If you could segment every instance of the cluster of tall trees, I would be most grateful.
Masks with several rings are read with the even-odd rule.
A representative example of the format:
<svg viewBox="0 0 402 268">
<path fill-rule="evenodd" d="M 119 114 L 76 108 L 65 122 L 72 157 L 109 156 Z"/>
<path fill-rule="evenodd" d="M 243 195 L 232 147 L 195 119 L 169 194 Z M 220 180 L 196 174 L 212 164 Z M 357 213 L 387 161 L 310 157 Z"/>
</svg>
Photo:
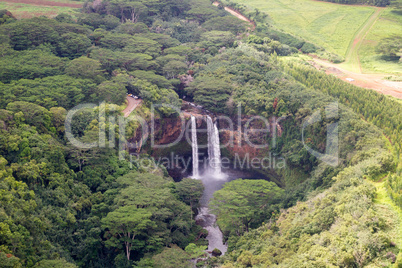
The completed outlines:
<svg viewBox="0 0 402 268">
<path fill-rule="evenodd" d="M 402 38 L 399 36 L 394 36 L 385 39 L 381 41 L 377 47 L 377 51 L 383 55 L 385 59 L 390 60 L 396 60 L 402 63 Z"/>
<path fill-rule="evenodd" d="M 191 265 L 189 259 L 198 257 L 205 248 L 205 232 L 194 220 L 203 187 L 200 181 L 189 179 L 176 183 L 168 176 L 164 167 L 148 170 L 118 158 L 120 152 L 113 148 L 77 148 L 67 141 L 64 122 L 68 110 L 84 102 L 107 102 L 106 106 L 82 110 L 76 114 L 71 125 L 72 133 L 81 140 L 91 142 L 98 139 L 100 126 L 104 121 L 108 136 L 112 130 L 116 138 L 133 135 L 134 125 L 129 126 L 126 133 L 119 133 L 118 126 L 97 115 L 99 109 L 105 109 L 106 116 L 118 116 L 128 92 L 143 97 L 145 113 L 151 104 L 165 103 L 180 107 L 179 95 L 186 81 L 191 81 L 191 69 L 195 63 L 202 64 L 222 46 L 229 46 L 235 41 L 235 36 L 247 28 L 244 24 L 231 18 L 221 18 L 225 13 L 204 0 L 184 1 L 98 1 L 86 2 L 83 12 L 75 19 L 63 13 L 52 19 L 42 17 L 16 21 L 8 11 L 0 11 L 0 221 L 0 267 L 186 267 Z M 163 116 L 173 116 L 176 112 L 170 109 L 162 108 L 157 111 Z M 222 21 L 227 21 L 227 26 L 223 28 Z"/>
<path fill-rule="evenodd" d="M 360 88 L 318 71 L 312 67 L 309 67 L 299 63 L 286 63 L 283 68 L 298 81 L 310 87 L 335 97 L 341 102 L 354 110 L 354 112 L 362 116 L 366 120 L 377 126 L 390 141 L 394 150 L 394 154 L 397 162 L 401 163 L 402 143 L 402 108 L 399 101 L 391 97 L 385 96 L 373 90 L 368 90 Z M 400 170 L 400 164 L 388 171 L 393 171 L 397 168 L 397 174 L 388 176 L 387 188 L 390 196 L 398 205 L 402 207 L 400 202 L 401 196 L 400 190 L 401 188 L 400 183 L 401 179 Z M 381 176 L 387 176 L 386 172 Z"/>
<path fill-rule="evenodd" d="M 205 105 L 222 95 L 221 89 L 226 88 L 226 103 L 221 101 L 214 104 L 215 109 L 226 110 L 228 114 L 237 112 L 235 108 L 241 105 L 242 113 L 249 115 L 258 115 L 268 118 L 273 116 L 284 117 L 280 124 L 282 132 L 277 138 L 275 147 L 271 147 L 260 154 L 267 156 L 271 153 L 285 157 L 286 169 L 275 171 L 282 175 L 286 187 L 283 192 L 274 183 L 242 180 L 230 182 L 214 194 L 211 204 L 212 209 L 218 216 L 218 222 L 229 242 L 229 252 L 221 259 L 222 267 L 260 267 L 276 265 L 280 267 L 361 266 L 382 262 L 390 264 L 395 262 L 399 250 L 388 231 L 399 219 L 393 218 L 387 225 L 381 212 L 377 212 L 374 200 L 376 189 L 366 179 L 379 179 L 396 170 L 396 156 L 388 148 L 380 130 L 362 119 L 360 114 L 354 112 L 346 106 L 359 107 L 368 113 L 386 117 L 388 121 L 382 122 L 395 132 L 400 123 L 399 103 L 393 99 L 362 89 L 348 90 L 347 84 L 330 77 L 302 64 L 283 64 L 276 55 L 264 53 L 260 42 L 248 42 L 233 48 L 227 49 L 209 60 L 208 64 L 196 72 L 194 83 L 185 89 L 197 99 L 197 88 L 205 97 Z M 322 153 L 326 152 L 328 126 L 337 123 L 338 143 L 338 165 L 334 167 L 308 153 L 306 146 Z M 304 145 L 301 138 L 303 125 L 310 116 L 317 112 L 322 116 L 322 120 L 304 129 Z M 337 116 L 327 117 L 325 112 L 333 102 L 339 102 Z M 395 192 L 400 189 L 400 178 L 398 174 L 390 180 Z M 350 102 L 344 102 L 343 95 L 335 96 L 335 89 L 350 97 Z M 213 77 L 219 86 L 208 84 L 206 77 Z M 312 75 L 303 81 L 299 76 L 311 70 Z M 386 104 L 389 109 L 376 109 L 379 102 Z M 372 99 L 373 106 L 362 104 Z M 266 140 L 271 142 L 271 136 L 267 135 Z M 289 208 L 279 213 L 279 208 Z M 249 230 L 257 227 L 263 224 L 258 230 Z M 355 90 L 366 92 L 359 95 Z M 399 138 L 399 133 L 391 138 Z"/>
</svg>

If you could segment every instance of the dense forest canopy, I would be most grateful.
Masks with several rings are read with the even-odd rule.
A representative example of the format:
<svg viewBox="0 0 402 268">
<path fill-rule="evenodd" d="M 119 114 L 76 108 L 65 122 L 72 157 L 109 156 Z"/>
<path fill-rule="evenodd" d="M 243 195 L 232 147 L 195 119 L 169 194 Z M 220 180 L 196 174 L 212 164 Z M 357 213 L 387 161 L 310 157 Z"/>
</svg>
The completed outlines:
<svg viewBox="0 0 402 268">
<path fill-rule="evenodd" d="M 9 11 L 0 12 L 0 267 L 192 267 L 191 259 L 201 258 L 197 267 L 356 267 L 401 264 L 400 242 L 395 234 L 399 218 L 391 208 L 376 204 L 377 189 L 371 181 L 384 180 L 386 195 L 402 208 L 401 180 L 402 108 L 401 102 L 372 91 L 352 86 L 313 68 L 295 57 L 290 61 L 281 57 L 317 51 L 315 45 L 260 24 L 252 34 L 248 24 L 231 16 L 221 7 L 214 7 L 209 0 L 95 1 L 85 1 L 82 12 L 75 18 L 63 13 L 51 19 L 42 17 L 16 20 Z M 201 105 L 215 115 L 234 116 L 239 106 L 244 116 L 281 117 L 283 133 L 278 137 L 277 146 L 263 153 L 284 156 L 288 167 L 277 171 L 280 182 L 264 180 L 236 180 L 226 184 L 212 197 L 211 206 L 229 247 L 227 255 L 205 259 L 206 231 L 194 221 L 204 188 L 202 181 L 188 178 L 175 182 L 164 167 L 147 154 L 140 154 L 141 161 L 157 168 L 149 169 L 119 157 L 128 153 L 117 146 L 119 140 L 130 140 L 139 128 L 138 124 L 131 122 L 124 132 L 109 118 L 119 116 L 124 108 L 127 93 L 139 96 L 144 103 L 132 114 L 149 119 L 152 104 L 168 104 L 179 109 L 183 99 Z M 310 154 L 300 139 L 305 137 L 309 146 L 322 153 L 326 148 L 326 130 L 335 123 L 339 134 L 339 165 L 331 166 Z M 106 137 L 112 137 L 104 147 L 76 148 L 66 136 L 66 126 L 83 142 L 99 140 L 99 129 L 106 129 Z M 313 113 L 324 114 L 332 103 L 339 105 L 339 115 L 319 122 L 304 129 L 303 124 Z M 163 120 L 178 118 L 177 109 L 158 106 L 157 117 Z M 95 104 L 77 113 L 69 126 L 64 124 L 69 110 L 82 103 Z M 401 56 L 385 42 L 379 49 L 391 56 Z M 255 13 L 256 20 L 263 15 Z"/>
</svg>

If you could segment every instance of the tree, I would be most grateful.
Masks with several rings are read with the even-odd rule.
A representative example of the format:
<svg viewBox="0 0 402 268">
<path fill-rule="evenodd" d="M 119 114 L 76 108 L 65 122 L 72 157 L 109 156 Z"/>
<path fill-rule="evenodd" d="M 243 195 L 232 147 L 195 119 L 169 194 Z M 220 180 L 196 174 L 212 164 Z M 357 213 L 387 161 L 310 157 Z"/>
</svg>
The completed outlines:
<svg viewBox="0 0 402 268">
<path fill-rule="evenodd" d="M 381 41 L 377 47 L 377 51 L 388 57 L 390 60 L 399 59 L 399 62 L 402 62 L 402 37 L 400 36 L 396 36 L 388 38 L 387 38 Z"/>
<path fill-rule="evenodd" d="M 194 19 L 202 23 L 209 19 L 213 17 L 216 17 L 218 13 L 215 9 L 215 8 L 204 5 L 197 5 L 193 7 L 188 11 L 186 13 L 190 19 Z"/>
<path fill-rule="evenodd" d="M 211 111 L 218 112 L 224 112 L 225 107 L 226 103 L 229 99 L 232 89 L 231 84 L 221 79 L 216 78 L 211 80 L 211 77 L 197 77 L 190 85 L 187 89 L 188 93 L 193 96 L 195 101 L 207 109 Z"/>
<path fill-rule="evenodd" d="M 163 68 L 164 76 L 170 79 L 176 78 L 181 74 L 185 74 L 188 69 L 188 67 L 186 63 L 179 61 L 171 60 L 173 61 L 169 61 Z"/>
<path fill-rule="evenodd" d="M 136 53 L 132 53 L 117 51 L 111 51 L 113 50 L 99 48 L 92 50 L 90 57 L 101 62 L 103 68 L 107 70 L 111 74 L 115 69 L 119 68 L 123 68 L 129 71 L 132 71 L 137 69 L 146 70 L 155 67 L 156 63 L 152 61 L 152 57 L 146 54 Z"/>
<path fill-rule="evenodd" d="M 139 208 L 134 205 L 121 207 L 109 213 L 106 217 L 102 219 L 102 226 L 106 231 L 105 236 L 108 238 L 107 245 L 116 247 L 121 242 L 124 246 L 127 260 L 130 260 L 130 256 L 131 252 L 135 247 L 135 240 L 136 236 L 142 233 L 149 227 L 153 225 L 151 219 L 152 213 L 145 209 Z"/>
<path fill-rule="evenodd" d="M 192 211 L 197 205 L 203 193 L 204 189 L 204 187 L 201 181 L 199 180 L 188 178 L 186 178 L 181 181 L 177 183 L 176 184 L 176 193 L 179 197 L 179 199 L 186 203 L 188 206 L 189 204 Z"/>
<path fill-rule="evenodd" d="M 149 29 L 147 25 L 141 22 L 134 23 L 130 22 L 127 22 L 120 25 L 116 28 L 116 32 L 121 33 L 133 35 L 141 33 L 149 33 Z"/>
<path fill-rule="evenodd" d="M 207 48 L 211 46 L 221 47 L 224 46 L 230 46 L 234 43 L 235 38 L 234 34 L 228 31 L 210 31 L 202 34 L 201 37 L 202 42 L 201 43 L 204 48 Z"/>
<path fill-rule="evenodd" d="M 233 16 L 227 16 L 223 17 L 219 17 L 213 18 L 205 22 L 202 26 L 206 29 L 210 31 L 214 30 L 217 31 L 229 31 L 233 33 L 234 34 L 238 34 L 246 31 L 247 27 L 247 22 L 245 22 Z"/>
<path fill-rule="evenodd" d="M 114 50 L 123 48 L 129 44 L 133 41 L 133 37 L 128 34 L 112 33 L 108 33 L 103 36 L 100 40 L 100 46 L 101 46 L 108 49 Z"/>
<path fill-rule="evenodd" d="M 60 36 L 52 27 L 55 21 L 45 18 L 34 18 L 29 20 L 19 21 L 13 23 L 1 25 L 0 32 L 5 32 L 10 38 L 10 45 L 16 50 L 23 50 L 38 46 L 42 44 L 46 43 L 52 46 L 56 46 L 59 41 Z"/>
<path fill-rule="evenodd" d="M 50 112 L 46 109 L 38 105 L 32 103 L 21 101 L 15 101 L 17 102 L 12 102 L 7 105 L 6 109 L 15 113 L 21 112 L 25 119 L 26 123 L 36 126 L 40 131 L 46 131 L 50 129 L 51 123 L 51 116 Z"/>
<path fill-rule="evenodd" d="M 157 42 L 151 39 L 150 39 L 143 37 L 133 36 L 135 37 L 131 38 L 130 42 L 124 49 L 124 51 L 131 53 L 141 53 L 150 55 L 150 56 L 154 57 L 158 56 L 161 52 L 161 48 L 162 46 Z"/>
<path fill-rule="evenodd" d="M 144 80 L 156 85 L 161 88 L 171 88 L 171 82 L 164 77 L 156 74 L 152 71 L 148 71 L 138 70 L 128 73 L 131 75 L 135 78 L 139 80 Z"/>
<path fill-rule="evenodd" d="M 127 90 L 125 85 L 118 81 L 106 81 L 97 86 L 97 87 L 94 93 L 96 96 L 96 100 L 100 101 L 104 101 L 112 103 L 119 104 L 123 103 L 126 97 Z"/>
<path fill-rule="evenodd" d="M 88 13 L 83 13 L 78 16 L 78 23 L 80 24 L 87 25 L 91 26 L 94 29 L 102 28 L 107 30 L 111 30 L 115 28 L 120 24 L 118 18 L 112 15 L 109 15 L 103 16 L 99 14 L 95 13 L 91 13 L 87 14 Z"/>
<path fill-rule="evenodd" d="M 136 36 L 153 40 L 159 43 L 162 47 L 162 49 L 164 49 L 180 45 L 180 42 L 176 39 L 175 39 L 170 36 L 165 34 L 151 33 L 147 33 L 145 34 L 139 34 Z"/>
<path fill-rule="evenodd" d="M 169 55 L 161 56 L 155 59 L 156 62 L 162 67 L 164 66 L 171 61 L 176 61 L 185 62 L 185 58 L 186 57 L 175 54 L 167 54 Z"/>
<path fill-rule="evenodd" d="M 178 46 L 174 47 L 168 48 L 164 50 L 164 55 L 172 54 L 176 54 L 182 56 L 186 56 L 190 53 L 192 49 L 190 47 L 184 46 Z"/>
<path fill-rule="evenodd" d="M 110 3 L 107 7 L 108 13 L 115 15 L 116 17 L 120 17 L 121 23 L 123 23 L 129 21 L 133 23 L 139 22 L 138 21 L 141 15 L 146 13 L 147 9 L 147 7 L 140 1 L 132 1 L 130 2 L 118 0 L 115 0 L 110 2 Z"/>
<path fill-rule="evenodd" d="M 192 243 L 190 243 L 187 247 L 186 245 L 185 251 L 190 255 L 192 259 L 196 259 L 206 255 L 206 252 L 207 246 L 197 246 L 196 244 Z"/>
<path fill-rule="evenodd" d="M 10 11 L 3 9 L 4 10 L 0 10 L 0 25 L 3 24 L 12 22 L 16 20 L 16 19 L 12 14 Z"/>
<path fill-rule="evenodd" d="M 61 267 L 70 268 L 75 268 L 79 267 L 74 264 L 69 262 L 68 262 L 64 259 L 58 259 L 56 260 L 43 260 L 34 265 L 33 268 L 57 268 Z"/>
<path fill-rule="evenodd" d="M 63 41 L 59 43 L 58 48 L 58 52 L 61 57 L 67 57 L 71 59 L 73 59 L 82 56 L 91 45 L 91 41 L 86 35 L 73 33 L 66 33 L 61 36 L 61 37 Z"/>
<path fill-rule="evenodd" d="M 65 70 L 66 74 L 75 78 L 90 79 L 96 82 L 100 82 L 105 79 L 103 75 L 101 67 L 101 63 L 97 60 L 91 59 L 85 56 L 84 56 L 73 60 L 69 62 Z"/>
<path fill-rule="evenodd" d="M 67 59 L 59 58 L 49 51 L 43 51 L 39 49 L 29 50 L 17 52 L 13 50 L 12 53 L 7 53 L 0 59 L 0 80 L 5 83 L 9 83 L 13 80 L 18 80 L 23 78 L 28 79 L 42 78 L 48 76 L 61 75 L 67 61 Z"/>
<path fill-rule="evenodd" d="M 218 223 L 224 231 L 233 231 L 240 235 L 243 231 L 248 232 L 249 228 L 254 224 L 255 228 L 260 223 L 267 219 L 269 212 L 273 211 L 271 206 L 278 202 L 284 191 L 273 182 L 262 180 L 245 180 L 239 179 L 225 184 L 223 188 L 215 193 L 210 203 L 211 211 L 217 215 L 218 219 Z"/>
<path fill-rule="evenodd" d="M 65 75 L 46 77 L 42 79 L 37 79 L 33 80 L 23 79 L 13 82 L 7 86 L 0 84 L 0 96 L 3 96 L 0 100 L 0 105 L 4 105 L 7 103 L 16 99 L 29 102 L 34 102 L 48 108 L 57 106 L 61 106 L 65 108 L 71 108 L 81 102 L 84 97 L 88 97 L 89 98 L 95 85 L 91 80 L 78 79 Z"/>
<path fill-rule="evenodd" d="M 154 267 L 157 268 L 177 268 L 179 267 L 184 268 L 188 268 L 192 267 L 192 263 L 191 265 L 190 260 L 191 259 L 190 255 L 177 246 L 172 244 L 170 248 L 165 248 L 160 254 L 156 255 L 152 258 L 154 261 Z"/>
</svg>

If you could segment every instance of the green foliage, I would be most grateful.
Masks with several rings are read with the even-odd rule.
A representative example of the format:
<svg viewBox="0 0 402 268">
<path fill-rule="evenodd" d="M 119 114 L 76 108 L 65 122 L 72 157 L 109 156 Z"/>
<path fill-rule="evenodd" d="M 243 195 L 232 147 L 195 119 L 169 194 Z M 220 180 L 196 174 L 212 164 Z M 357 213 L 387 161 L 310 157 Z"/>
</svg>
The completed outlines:
<svg viewBox="0 0 402 268">
<path fill-rule="evenodd" d="M 402 59 L 402 38 L 399 36 L 394 36 L 396 37 L 391 37 L 381 41 L 381 42 L 377 47 L 377 51 L 385 56 L 391 60 L 396 59 L 402 62 L 401 57 Z"/>
<path fill-rule="evenodd" d="M 152 258 L 154 262 L 154 266 L 152 267 L 159 268 L 175 268 L 179 267 L 188 268 L 192 267 L 192 264 L 188 261 L 190 260 L 190 256 L 184 251 L 180 248 L 174 245 L 173 246 L 169 248 L 165 248 L 160 254 L 156 255 Z"/>
<path fill-rule="evenodd" d="M 93 29 L 102 28 L 107 30 L 111 30 L 115 28 L 119 25 L 119 20 L 117 17 L 110 15 L 106 15 L 104 16 L 94 13 L 87 14 L 83 13 L 78 17 L 78 22 L 79 24 L 91 26 Z"/>
<path fill-rule="evenodd" d="M 11 102 L 7 105 L 6 109 L 18 115 L 14 115 L 22 118 L 22 122 L 36 126 L 39 130 L 44 131 L 49 130 L 51 126 L 51 119 L 49 111 L 42 107 L 38 105 L 32 103 L 21 101 L 17 101 L 15 102 Z"/>
<path fill-rule="evenodd" d="M 402 208 L 402 176 L 402 172 L 400 169 L 397 173 L 389 176 L 385 184 L 388 193 L 391 198 L 395 203 L 397 205 Z"/>
<path fill-rule="evenodd" d="M 198 266 L 218 266 L 226 260 L 228 265 L 264 267 L 276 265 L 284 267 L 359 266 L 391 262 L 385 257 L 385 251 L 397 255 L 398 247 L 389 248 L 390 240 L 385 231 L 393 227 L 393 217 L 384 218 L 388 211 L 372 202 L 375 191 L 362 178 L 379 178 L 395 169 L 393 157 L 384 146 L 380 133 L 340 104 L 339 118 L 326 119 L 307 128 L 304 132 L 308 145 L 322 153 L 325 149 L 325 130 L 332 123 L 339 122 L 340 166 L 331 168 L 309 154 L 300 141 L 301 127 L 306 118 L 317 111 L 324 115 L 325 106 L 335 100 L 325 94 L 333 95 L 385 131 L 398 150 L 399 143 L 399 103 L 361 91 L 304 68 L 279 64 L 277 55 L 287 55 L 299 49 L 309 52 L 317 48 L 293 36 L 263 25 L 264 13 L 254 9 L 250 14 L 259 24 L 254 34 L 235 43 L 235 35 L 244 31 L 248 26 L 205 0 L 99 1 L 86 1 L 77 22 L 69 15 L 59 15 L 55 19 L 37 18 L 13 22 L 7 19 L 0 29 L 0 266 L 15 267 L 191 267 L 190 259 L 205 256 L 205 232 L 193 220 L 203 189 L 202 181 L 189 179 L 176 183 L 149 158 L 142 155 L 140 159 L 149 163 L 150 169 L 137 162 L 119 161 L 119 152 L 113 140 L 106 143 L 104 148 L 77 148 L 66 140 L 64 123 L 67 110 L 80 103 L 107 100 L 108 104 L 78 112 L 74 117 L 71 125 L 74 136 L 84 142 L 98 141 L 100 127 L 105 127 L 107 137 L 131 138 L 137 128 L 136 124 L 129 125 L 126 133 L 119 133 L 118 125 L 108 119 L 120 115 L 121 105 L 128 91 L 143 98 L 142 114 L 153 104 L 169 104 L 180 109 L 181 101 L 173 88 L 211 111 L 231 116 L 239 105 L 246 116 L 287 117 L 279 123 L 283 133 L 277 137 L 277 147 L 262 152 L 262 157 L 272 153 L 286 157 L 287 170 L 269 170 L 271 178 L 287 188 L 280 190 L 273 182 L 241 180 L 229 183 L 216 193 L 214 204 L 218 215 L 218 223 L 229 237 L 230 250 L 225 256 L 198 263 Z M 322 22 L 322 11 L 318 12 L 307 5 L 311 15 L 302 22 L 291 12 L 281 17 L 292 17 L 298 28 L 296 35 L 307 36 L 304 22 L 317 28 L 344 15 L 345 5 Z M 343 49 L 333 32 L 346 23 L 353 26 L 341 38 L 356 30 L 371 8 L 359 6 L 352 20 L 349 16 L 332 30 L 328 43 Z M 398 203 L 400 188 L 400 173 L 390 174 L 386 186 L 391 197 Z M 158 106 L 159 117 L 173 117 L 178 114 L 170 107 Z M 278 5 L 270 3 L 273 20 L 277 20 Z M 326 31 L 308 40 L 312 42 L 328 37 Z M 303 9 L 299 2 L 291 1 L 296 9 Z M 289 209 L 278 214 L 272 212 L 284 207 Z M 242 237 L 230 235 L 249 231 Z M 292 77 L 306 85 L 298 84 Z"/>
<path fill-rule="evenodd" d="M 190 243 L 187 247 L 186 245 L 185 252 L 186 252 L 190 255 L 192 259 L 196 259 L 202 257 L 206 255 L 205 251 L 207 248 L 207 246 L 198 246 L 193 243 Z"/>
<path fill-rule="evenodd" d="M 119 68 L 127 69 L 125 70 L 130 71 L 139 69 L 143 70 L 151 69 L 156 66 L 154 61 L 152 61 L 152 57 L 146 54 L 135 53 L 131 53 L 120 51 L 114 51 L 107 49 L 102 48 L 98 48 L 91 51 L 90 58 L 97 60 L 101 63 L 103 68 L 110 73 Z"/>
<path fill-rule="evenodd" d="M 351 85 L 332 76 L 328 76 L 312 67 L 308 67 L 299 63 L 289 63 L 285 70 L 290 74 L 298 81 L 308 86 L 326 93 L 337 98 L 341 102 L 350 107 L 357 113 L 362 115 L 367 120 L 371 122 L 382 130 L 393 142 L 397 150 L 401 151 L 402 138 L 400 114 L 402 113 L 401 107 L 397 101 L 391 98 L 385 96 L 372 90 L 368 90 Z"/>
<path fill-rule="evenodd" d="M 60 267 L 73 268 L 77 268 L 77 266 L 69 262 L 68 262 L 64 259 L 61 259 L 57 260 L 43 260 L 39 262 L 35 265 L 32 267 L 37 268 L 55 268 Z"/>
<path fill-rule="evenodd" d="M 58 52 L 61 57 L 67 57 L 71 59 L 73 59 L 79 57 L 85 53 L 87 49 L 91 46 L 91 41 L 86 35 L 73 33 L 68 33 L 61 35 L 62 40 L 64 41 L 60 43 L 58 47 Z"/>
<path fill-rule="evenodd" d="M 56 30 L 52 26 L 53 22 L 47 19 L 43 18 L 36 18 L 28 20 L 22 21 L 18 21 L 14 23 L 2 25 L 0 31 L 8 34 L 10 38 L 10 45 L 16 50 L 23 50 L 38 46 L 46 43 L 52 45 L 56 45 L 59 40 L 59 35 Z"/>
<path fill-rule="evenodd" d="M 119 104 L 123 103 L 126 97 L 127 90 L 125 85 L 120 81 L 118 81 L 122 79 L 114 79 L 114 81 L 106 81 L 99 84 L 94 92 L 95 96 L 96 95 L 95 99 L 99 101 L 105 101 L 109 103 L 114 103 Z"/>
<path fill-rule="evenodd" d="M 65 108 L 71 108 L 80 103 L 85 97 L 90 95 L 95 85 L 91 80 L 78 79 L 65 75 L 61 75 L 59 76 L 51 76 L 40 79 L 40 78 L 33 80 L 23 79 L 11 82 L 11 84 L 0 84 L 0 94 L 1 98 L 0 107 L 5 107 L 10 102 L 17 100 L 27 101 L 39 104 L 48 108 L 56 106 L 61 106 Z"/>
<path fill-rule="evenodd" d="M 152 106 L 164 116 L 170 116 L 177 115 L 177 112 L 180 107 L 181 103 L 178 96 L 176 92 L 170 89 L 163 88 L 159 88 L 155 85 L 144 80 L 135 79 L 131 84 L 133 92 L 137 93 L 146 101 L 147 105 Z"/>
<path fill-rule="evenodd" d="M 390 238 L 384 231 L 389 227 L 384 217 L 380 216 L 373 201 L 376 190 L 361 178 L 353 177 L 362 166 L 356 166 L 341 173 L 336 177 L 336 183 L 328 190 L 316 195 L 305 202 L 301 202 L 280 214 L 277 220 L 271 221 L 260 228 L 247 234 L 232 244 L 233 253 L 229 257 L 233 263 L 244 266 L 248 265 L 257 266 L 271 265 L 275 263 L 282 267 L 329 267 L 374 265 L 379 261 L 390 265 L 390 260 L 378 252 L 389 250 Z M 329 249 L 334 247 L 339 248 L 334 252 Z"/>
<path fill-rule="evenodd" d="M 275 183 L 263 180 L 245 180 L 239 179 L 225 184 L 221 190 L 215 192 L 213 198 L 210 203 L 210 207 L 213 213 L 217 215 L 218 219 L 217 222 L 224 233 L 231 233 L 239 235 L 249 231 L 250 228 L 258 226 L 265 220 L 270 218 L 269 216 L 275 209 L 274 203 L 278 203 L 283 192 Z"/>
<path fill-rule="evenodd" d="M 186 91 L 193 96 L 195 102 L 203 106 L 207 109 L 216 112 L 224 112 L 226 103 L 229 99 L 232 89 L 232 85 L 226 81 L 222 79 L 211 79 L 211 77 L 206 76 L 204 77 L 197 77 L 190 85 Z"/>
<path fill-rule="evenodd" d="M 118 247 L 119 243 L 124 244 L 124 250 L 126 254 L 127 259 L 130 260 L 130 256 L 131 250 L 135 250 L 135 240 L 136 236 L 140 236 L 142 232 L 151 227 L 152 222 L 150 219 L 153 214 L 139 207 L 138 209 L 136 205 L 127 206 L 121 207 L 109 213 L 106 217 L 102 219 L 102 227 L 107 229 L 106 236 L 110 237 L 107 242 L 107 246 Z"/>
<path fill-rule="evenodd" d="M 204 40 L 201 42 L 201 46 L 205 48 L 212 46 L 220 47 L 225 46 L 231 46 L 234 41 L 235 37 L 231 32 L 225 31 L 208 31 L 210 32 L 206 32 L 201 35 L 201 40 Z"/>
<path fill-rule="evenodd" d="M 116 32 L 121 33 L 133 35 L 141 33 L 149 33 L 149 29 L 147 25 L 143 23 L 140 22 L 136 23 L 126 22 L 126 23 L 120 25 L 116 28 Z"/>
<path fill-rule="evenodd" d="M 84 56 L 73 60 L 67 64 L 65 71 L 66 74 L 75 78 L 84 79 L 90 79 L 96 82 L 100 82 L 100 81 L 104 80 L 103 74 L 101 68 L 101 63 L 98 61 Z"/>
<path fill-rule="evenodd" d="M 12 15 L 12 13 L 10 11 L 3 9 L 1 10 L 0 11 L 0 25 L 3 24 L 12 22 L 17 19 Z"/>
<path fill-rule="evenodd" d="M 136 71 L 128 73 L 133 76 L 133 77 L 137 79 L 146 81 L 150 82 L 150 83 L 162 88 L 171 88 L 171 82 L 164 77 L 160 75 L 155 74 L 153 71 L 148 71 L 138 70 Z"/>
<path fill-rule="evenodd" d="M 143 37 L 135 37 L 130 40 L 129 45 L 124 48 L 124 51 L 132 53 L 142 53 L 147 54 L 153 57 L 155 57 L 159 55 L 160 54 L 162 45 L 155 41 L 154 40 Z"/>
<path fill-rule="evenodd" d="M 199 23 L 195 21 L 189 21 L 172 18 L 172 19 L 168 21 L 154 20 L 152 27 L 154 31 L 157 31 L 162 33 L 167 34 L 181 42 L 181 43 L 198 42 L 203 31 L 203 28 L 199 26 Z"/>
<path fill-rule="evenodd" d="M 305 42 L 301 48 L 301 51 L 304 53 L 313 53 L 317 51 L 317 47 L 314 44 L 307 42 L 306 43 Z"/>
<path fill-rule="evenodd" d="M 198 5 L 200 6 L 196 6 L 192 7 L 189 11 L 185 12 L 189 19 L 197 20 L 198 22 L 202 23 L 214 17 L 217 17 L 218 13 L 218 12 L 215 7 L 204 5 Z"/>
<path fill-rule="evenodd" d="M 37 49 L 39 50 L 32 50 L 10 53 L 1 57 L 0 64 L 0 78 L 3 83 L 8 83 L 13 80 L 42 78 L 44 77 L 58 75 L 62 74 L 62 71 L 67 61 L 56 56 L 49 52 L 44 51 Z"/>
<path fill-rule="evenodd" d="M 210 31 L 229 31 L 233 33 L 234 34 L 238 34 L 246 31 L 247 26 L 248 26 L 247 22 L 242 21 L 239 19 L 233 16 L 228 16 L 224 17 L 219 17 L 213 18 L 205 22 L 202 26 L 206 29 Z"/>
</svg>

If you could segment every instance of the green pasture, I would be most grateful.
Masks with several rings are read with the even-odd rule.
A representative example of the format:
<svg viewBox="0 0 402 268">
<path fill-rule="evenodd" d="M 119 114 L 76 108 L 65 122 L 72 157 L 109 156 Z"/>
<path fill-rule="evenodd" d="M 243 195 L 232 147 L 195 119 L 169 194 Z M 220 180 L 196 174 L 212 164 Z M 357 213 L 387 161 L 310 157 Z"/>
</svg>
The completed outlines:
<svg viewBox="0 0 402 268">
<path fill-rule="evenodd" d="M 61 13 L 65 13 L 69 14 L 73 16 L 78 13 L 80 9 L 68 7 L 52 6 L 43 6 L 27 4 L 19 3 L 0 2 L 0 9 L 6 9 L 10 11 L 17 19 L 37 17 L 38 16 L 54 17 Z M 75 3 L 79 3 L 81 2 L 74 1 L 56 0 L 51 2 Z"/>
<path fill-rule="evenodd" d="M 232 0 L 233 2 L 240 3 L 248 7 L 252 10 L 256 8 L 269 15 L 269 21 L 278 28 L 323 47 L 329 51 L 345 57 L 348 48 L 355 35 L 366 22 L 374 12 L 376 8 L 365 6 L 356 6 L 344 5 L 308 0 Z"/>
<path fill-rule="evenodd" d="M 397 14 L 393 12 L 391 8 L 386 8 L 382 13 L 380 17 L 373 26 L 367 34 L 364 39 L 360 47 L 359 52 L 359 56 L 362 69 L 363 72 L 367 72 L 397 74 L 402 74 L 402 64 L 395 62 L 386 61 L 377 53 L 375 49 L 378 44 L 380 40 L 395 35 L 402 36 L 402 16 Z"/>
</svg>

